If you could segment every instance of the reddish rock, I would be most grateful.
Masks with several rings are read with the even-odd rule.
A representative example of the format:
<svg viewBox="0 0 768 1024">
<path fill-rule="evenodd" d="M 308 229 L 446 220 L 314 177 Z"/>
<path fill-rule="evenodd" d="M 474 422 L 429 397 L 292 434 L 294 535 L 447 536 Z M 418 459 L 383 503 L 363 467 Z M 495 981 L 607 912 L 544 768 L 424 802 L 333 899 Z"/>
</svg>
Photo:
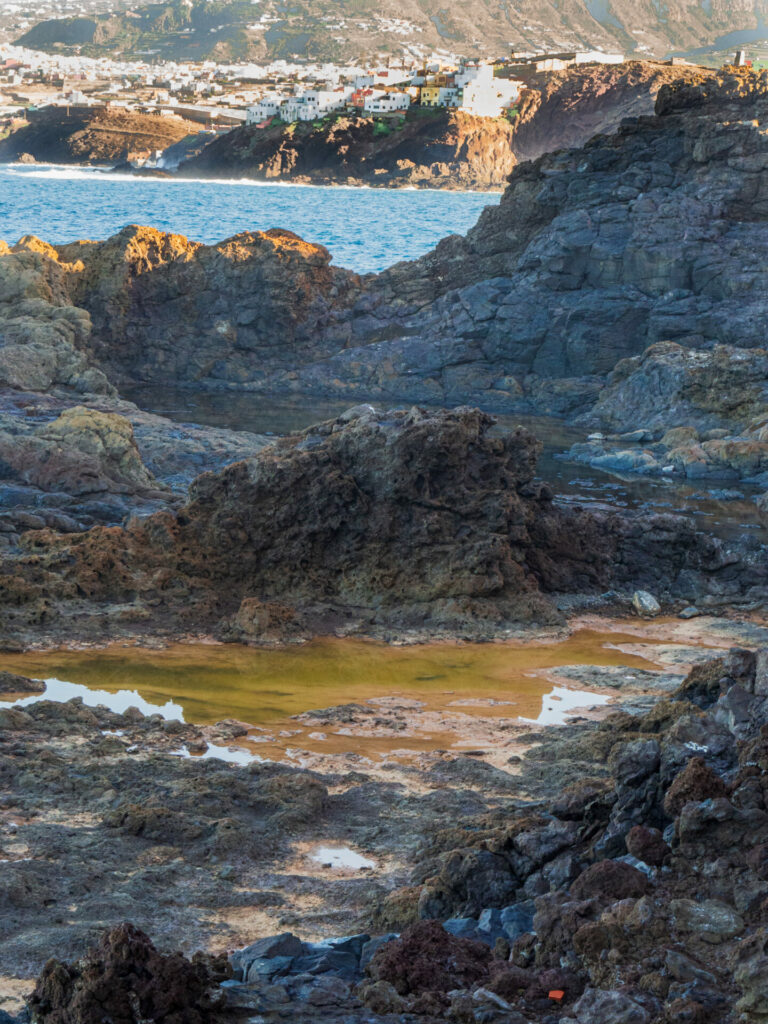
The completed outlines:
<svg viewBox="0 0 768 1024">
<path fill-rule="evenodd" d="M 40 1024 L 102 1024 L 107 1020 L 114 1024 L 132 1024 L 139 1019 L 161 1024 L 211 1024 L 220 1019 L 218 1012 L 223 1004 L 218 984 L 230 974 L 225 957 L 215 960 L 197 955 L 190 961 L 180 953 L 164 955 L 157 951 L 148 936 L 127 922 L 106 932 L 98 946 L 74 965 L 53 959 L 46 964 L 29 1001 L 33 1017 Z"/>
<path fill-rule="evenodd" d="M 469 987 L 487 980 L 492 951 L 485 944 L 453 936 L 436 921 L 420 921 L 405 930 L 400 938 L 384 945 L 376 952 L 368 968 L 373 979 L 391 983 L 400 995 L 422 995 L 426 993 L 444 994 L 453 989 Z"/>
<path fill-rule="evenodd" d="M 605 860 L 593 864 L 582 873 L 571 886 L 570 892 L 572 897 L 579 900 L 592 898 L 615 901 L 630 898 L 638 898 L 649 892 L 652 887 L 647 877 L 639 870 L 621 861 Z"/>
<path fill-rule="evenodd" d="M 676 817 L 687 803 L 722 797 L 726 796 L 726 788 L 724 782 L 706 763 L 702 758 L 696 757 L 690 760 L 686 766 L 675 778 L 666 793 L 664 800 L 664 810 L 671 817 Z"/>
<path fill-rule="evenodd" d="M 637 859 L 651 866 L 660 866 L 671 852 L 660 831 L 656 829 L 638 825 L 631 829 L 625 840 L 628 852 Z"/>
</svg>

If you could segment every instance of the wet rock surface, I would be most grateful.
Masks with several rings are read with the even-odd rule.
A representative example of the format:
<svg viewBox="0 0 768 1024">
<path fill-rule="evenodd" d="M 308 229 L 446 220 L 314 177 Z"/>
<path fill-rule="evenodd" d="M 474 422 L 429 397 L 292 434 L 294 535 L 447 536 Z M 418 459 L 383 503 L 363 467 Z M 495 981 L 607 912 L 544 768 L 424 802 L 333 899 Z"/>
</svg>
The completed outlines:
<svg viewBox="0 0 768 1024">
<path fill-rule="evenodd" d="M 415 1020 L 565 1022 L 634 1021 L 658 1024 L 684 1020 L 758 1024 L 766 1014 L 764 904 L 768 894 L 768 838 L 765 653 L 738 649 L 695 667 L 670 700 L 663 690 L 640 712 L 621 711 L 528 736 L 513 791 L 465 781 L 485 806 L 446 816 L 414 764 L 413 787 L 396 795 L 382 774 L 331 776 L 268 764 L 245 767 L 167 757 L 172 744 L 193 743 L 198 728 L 70 705 L 33 704 L 0 725 L 4 811 L 20 824 L 0 839 L 10 856 L 3 871 L 4 931 L 0 967 L 38 971 L 52 942 L 76 954 L 92 943 L 102 923 L 117 911 L 139 921 L 160 949 L 175 948 L 179 921 L 185 919 L 184 948 L 230 949 L 231 978 L 223 981 L 222 966 L 158 953 L 134 930 L 112 932 L 81 963 L 46 965 L 30 1004 L 35 1020 L 75 1021 L 65 1014 L 111 977 L 135 992 L 174 991 L 167 972 L 190 972 L 191 1006 L 205 1016 L 221 997 L 228 1020 L 258 1014 L 268 1021 Z M 289 930 L 274 927 L 301 893 L 277 867 L 304 838 L 352 821 L 348 809 L 362 798 L 369 809 L 355 836 L 374 857 L 399 849 L 399 866 L 390 876 L 315 882 L 315 897 Z M 332 912 L 322 919 L 323 939 L 305 937 L 320 895 L 328 913 L 346 887 L 349 924 L 364 925 L 335 938 Z M 722 711 L 742 693 L 745 716 L 723 729 Z M 60 899 L 72 904 L 67 922 L 54 920 Z M 65 756 L 75 784 L 66 784 L 56 765 Z M 155 1019 L 173 1020 L 173 1004 L 164 1004 Z M 179 895 L 158 899 L 173 877 Z M 215 998 L 198 986 L 220 981 Z M 397 925 L 384 930 L 374 925 L 385 918 Z M 38 752 L 34 762 L 24 756 L 29 744 Z M 30 923 L 48 921 L 37 934 Z"/>
</svg>

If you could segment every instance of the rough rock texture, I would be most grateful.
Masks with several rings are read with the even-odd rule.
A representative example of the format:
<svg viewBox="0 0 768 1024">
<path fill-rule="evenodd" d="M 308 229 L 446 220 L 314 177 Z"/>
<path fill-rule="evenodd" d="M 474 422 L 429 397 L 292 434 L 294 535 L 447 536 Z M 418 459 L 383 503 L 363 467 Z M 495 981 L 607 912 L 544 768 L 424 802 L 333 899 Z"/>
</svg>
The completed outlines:
<svg viewBox="0 0 768 1024">
<path fill-rule="evenodd" d="M 74 406 L 65 388 L 43 394 L 0 387 L 0 547 L 16 547 L 23 532 L 47 526 L 67 533 L 99 523 L 109 524 L 122 523 L 129 514 L 146 515 L 183 498 L 192 479 L 205 470 L 217 470 L 234 460 L 256 454 L 269 440 L 247 432 L 183 425 L 141 411 L 133 404 L 108 396 L 87 396 L 88 406 Z"/>
<path fill-rule="evenodd" d="M 30 679 L 24 676 L 5 671 L 0 671 L 0 694 L 25 694 L 42 693 L 45 689 L 45 685 L 42 681 Z"/>
<path fill-rule="evenodd" d="M 57 419 L 40 427 L 24 441 L 9 433 L 0 433 L 0 459 L 4 479 L 12 478 L 45 491 L 62 490 L 70 495 L 78 497 L 98 492 L 135 493 L 158 491 L 160 486 L 152 477 L 142 462 L 130 422 L 122 416 L 76 405 L 64 411 Z"/>
<path fill-rule="evenodd" d="M 60 163 L 92 163 L 111 164 L 164 149 L 199 131 L 200 126 L 175 116 L 146 115 L 116 108 L 60 107 L 43 107 L 29 115 L 29 121 L 0 141 L 0 162 L 12 162 L 26 153 L 39 162 Z"/>
<path fill-rule="evenodd" d="M 78 392 L 107 394 L 113 391 L 104 375 L 90 364 L 84 350 L 90 333 L 90 319 L 86 311 L 73 306 L 66 291 L 64 274 L 59 266 L 45 256 L 45 245 L 18 250 L 0 249 L 0 384 L 31 390 L 45 391 L 54 386 L 65 386 Z"/>
<path fill-rule="evenodd" d="M 9 275 L 18 273 L 14 260 L 32 261 L 66 288 L 72 306 L 67 313 L 91 324 L 80 343 L 92 360 L 103 366 L 114 380 L 173 380 L 179 384 L 199 380 L 242 381 L 281 368 L 287 372 L 323 347 L 329 353 L 339 345 L 318 340 L 332 306 L 342 305 L 357 286 L 357 276 L 330 266 L 330 255 L 325 248 L 306 243 L 288 231 L 243 233 L 213 247 L 191 242 L 182 236 L 131 226 L 103 243 L 80 242 L 54 248 L 30 236 L 21 240 L 10 256 L 0 258 Z M 8 382 L 42 391 L 46 389 L 20 381 Z"/>
<path fill-rule="evenodd" d="M 430 992 L 447 1001 L 447 992 L 452 988 L 466 988 L 488 978 L 490 951 L 487 945 L 467 939 L 457 938 L 445 931 L 439 923 L 432 921 L 421 921 L 406 929 L 398 941 L 385 944 L 374 955 L 367 971 L 374 980 L 389 982 L 401 996 Z"/>
<path fill-rule="evenodd" d="M 195 480 L 184 508 L 130 521 L 124 529 L 97 528 L 79 536 L 58 537 L 45 531 L 27 533 L 21 540 L 22 552 L 5 559 L 1 583 L 9 630 L 59 633 L 76 628 L 78 635 L 142 630 L 214 629 L 233 640 L 343 628 L 370 631 L 394 626 L 432 632 L 447 628 L 491 636 L 514 622 L 557 622 L 561 618 L 548 594 L 563 593 L 582 598 L 608 589 L 644 586 L 663 596 L 704 605 L 765 598 L 766 569 L 759 550 L 734 552 L 713 536 L 698 534 L 690 521 L 672 516 L 630 516 L 555 505 L 549 487 L 534 480 L 539 443 L 524 429 L 494 433 L 492 417 L 473 409 L 377 413 L 367 405 L 276 443 L 256 456 Z"/>
<path fill-rule="evenodd" d="M 717 344 L 744 351 L 743 379 L 759 379 L 765 294 L 768 141 L 756 125 L 768 104 L 768 75 L 744 72 L 661 88 L 657 114 L 625 122 L 614 136 L 598 136 L 581 149 L 550 154 L 516 168 L 500 206 L 487 209 L 466 237 L 449 236 L 428 256 L 363 280 L 329 266 L 326 252 L 284 234 L 245 235 L 211 248 L 144 229 L 128 229 L 110 241 L 48 250 L 64 271 L 71 302 L 89 311 L 94 326 L 88 348 L 97 364 L 131 380 L 175 380 L 213 386 L 229 383 L 253 389 L 404 398 L 447 405 L 469 400 L 490 407 L 574 415 L 591 411 L 616 365 L 660 341 L 673 341 L 684 349 L 707 350 Z M 599 416 L 631 419 L 632 408 L 611 410 L 604 398 Z M 629 404 L 631 385 L 617 379 L 610 391 Z M 666 374 L 680 378 L 683 367 Z"/>
<path fill-rule="evenodd" d="M 661 87 L 656 114 L 626 121 L 615 135 L 596 137 L 581 149 L 553 153 L 517 167 L 500 205 L 487 209 L 467 237 L 449 236 L 428 256 L 364 279 L 330 266 L 328 252 L 281 232 L 242 235 L 214 247 L 146 229 L 129 228 L 108 241 L 50 248 L 32 239 L 22 245 L 49 254 L 46 273 L 57 277 L 74 307 L 89 312 L 93 327 L 86 344 L 90 359 L 120 381 L 163 381 L 342 396 L 389 397 L 448 405 L 471 400 L 485 407 L 575 416 L 592 412 L 603 422 L 630 423 L 640 412 L 637 398 L 646 377 L 659 381 L 659 395 L 646 414 L 654 424 L 668 403 L 714 425 L 728 418 L 728 426 L 760 412 L 765 294 L 768 142 L 757 126 L 768 105 L 768 73 L 729 72 Z M 695 381 L 725 379 L 727 395 L 720 407 L 701 398 Z M 712 362 L 698 367 L 686 350 L 704 351 Z M 647 358 L 642 355 L 658 342 L 672 341 L 680 350 L 654 348 Z M 749 401 L 735 398 L 743 386 Z"/>
<path fill-rule="evenodd" d="M 563 819 L 564 800 L 547 795 L 537 816 L 521 807 L 515 815 L 448 825 L 426 846 L 411 878 L 423 886 L 418 905 L 423 919 L 462 915 L 446 922 L 446 929 L 461 925 L 465 934 L 478 934 L 496 918 L 499 936 L 532 897 L 536 912 L 526 931 L 511 934 L 509 964 L 491 964 L 492 981 L 453 1000 L 450 1019 L 471 1020 L 486 1008 L 490 1019 L 561 1020 L 570 1024 L 676 1024 L 681 1021 L 762 1024 L 768 1014 L 764 917 L 768 888 L 768 802 L 768 698 L 764 653 L 735 649 L 726 656 L 697 667 L 679 688 L 665 718 L 659 705 L 647 712 L 615 713 L 598 725 L 569 726 L 528 750 L 522 769 L 523 778 L 541 777 L 570 757 L 576 773 L 609 772 L 602 790 L 581 781 L 569 790 L 568 821 Z M 404 961 L 408 933 L 376 955 L 389 964 Z M 487 993 L 503 997 L 505 1007 Z M 687 702 L 697 695 L 700 707 Z M 429 963 L 419 968 L 427 977 Z"/>
<path fill-rule="evenodd" d="M 288 180 L 318 184 L 361 184 L 377 186 L 419 186 L 432 188 L 477 189 L 503 188 L 516 162 L 513 149 L 514 127 L 507 118 L 479 118 L 456 110 L 416 110 L 380 123 L 364 117 L 343 116 L 315 125 L 303 122 L 264 128 L 244 126 L 217 138 L 179 168 L 179 174 L 192 177 L 250 177 L 262 180 Z"/>
<path fill-rule="evenodd" d="M 697 82 L 714 74 L 706 68 L 677 66 L 650 61 L 635 60 L 616 65 L 592 64 L 572 67 L 563 71 L 539 74 L 528 83 L 517 105 L 519 115 L 514 122 L 513 151 L 518 161 L 533 160 L 546 153 L 584 145 L 596 134 L 615 132 L 623 119 L 653 114 L 657 93 L 663 85 L 682 80 Z"/>
<path fill-rule="evenodd" d="M 219 1012 L 224 1000 L 216 984 L 228 976 L 229 970 L 224 957 L 215 963 L 209 958 L 197 957 L 191 962 L 180 954 L 164 955 L 159 953 L 145 934 L 128 923 L 112 929 L 102 937 L 100 944 L 74 966 L 52 959 L 45 967 L 29 1002 L 33 1020 L 38 1024 L 103 1024 L 105 1018 L 117 1024 L 128 1024 L 139 1019 L 165 1024 L 207 1024 L 221 1019 Z"/>
<path fill-rule="evenodd" d="M 4 860 L 0 883 L 0 966 L 38 972 L 51 947 L 80 954 L 106 919 L 119 920 L 125 907 L 140 916 L 162 949 L 244 946 L 231 955 L 233 978 L 224 985 L 226 1019 L 364 1024 L 391 1024 L 403 1014 L 430 1022 L 525 1024 L 632 1022 L 647 1024 L 763 1024 L 767 1011 L 765 902 L 768 896 L 768 652 L 735 649 L 693 670 L 668 698 L 655 689 L 604 718 L 526 734 L 528 748 L 512 774 L 481 771 L 482 762 L 438 752 L 419 756 L 399 778 L 412 778 L 413 788 L 360 769 L 327 775 L 269 762 L 241 765 L 168 756 L 184 745 L 233 734 L 231 722 L 203 728 L 150 716 L 45 701 L 0 713 L 0 783 L 16 825 L 2 833 Z M 357 890 L 359 911 L 403 905 L 406 891 L 416 915 L 402 935 L 361 932 L 309 943 L 286 929 L 297 887 L 286 887 L 285 867 L 322 835 L 339 835 L 375 856 L 397 859 L 401 890 L 353 878 L 302 877 L 301 892 L 314 885 L 301 924 L 315 929 L 318 905 L 335 915 Z M 107 988 L 113 998 L 126 990 L 160 1001 L 140 1019 L 162 1018 L 181 971 L 194 994 L 203 964 L 157 954 L 142 936 L 121 928 L 78 965 L 48 965 L 37 989 L 59 1010 L 77 1008 L 67 1024 L 90 1019 L 75 1001 Z M 667 843 L 661 868 L 637 855 L 658 846 L 658 831 Z M 265 935 L 263 916 L 271 907 L 275 934 Z M 121 1022 L 120 1004 L 110 1003 L 111 1018 Z M 207 1011 L 206 995 L 199 994 L 194 1009 Z M 50 909 L 66 902 L 67 917 Z"/>
<path fill-rule="evenodd" d="M 620 362 L 609 376 L 606 387 L 589 415 L 589 421 L 602 427 L 619 432 L 632 430 L 686 427 L 702 433 L 711 429 L 741 430 L 749 427 L 756 417 L 764 417 L 768 404 L 768 352 L 762 347 L 746 349 L 730 345 L 717 345 L 705 351 L 688 348 L 683 344 L 661 342 L 653 345 L 640 355 Z M 666 439 L 668 444 L 684 440 L 673 435 Z"/>
</svg>

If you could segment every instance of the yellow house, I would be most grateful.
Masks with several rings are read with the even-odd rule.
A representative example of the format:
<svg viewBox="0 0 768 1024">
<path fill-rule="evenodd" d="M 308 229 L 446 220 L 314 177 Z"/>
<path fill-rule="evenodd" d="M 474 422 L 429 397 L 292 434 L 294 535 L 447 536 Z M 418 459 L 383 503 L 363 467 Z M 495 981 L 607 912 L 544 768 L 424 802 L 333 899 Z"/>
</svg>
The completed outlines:
<svg viewBox="0 0 768 1024">
<path fill-rule="evenodd" d="M 420 104 L 423 106 L 437 106 L 439 103 L 441 87 L 436 85 L 426 85 L 421 87 L 420 96 Z"/>
</svg>

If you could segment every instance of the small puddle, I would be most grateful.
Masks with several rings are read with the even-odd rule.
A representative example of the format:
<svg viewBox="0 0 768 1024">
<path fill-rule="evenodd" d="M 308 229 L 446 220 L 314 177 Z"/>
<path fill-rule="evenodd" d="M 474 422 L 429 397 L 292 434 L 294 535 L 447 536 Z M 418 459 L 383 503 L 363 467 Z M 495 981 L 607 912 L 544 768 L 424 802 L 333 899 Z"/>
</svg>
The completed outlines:
<svg viewBox="0 0 768 1024">
<path fill-rule="evenodd" d="M 602 707 L 609 703 L 613 695 L 596 693 L 591 691 L 575 690 L 560 686 L 556 686 L 542 698 L 542 709 L 539 715 L 534 719 L 523 719 L 543 726 L 562 725 L 577 712 L 593 707 Z"/>
<path fill-rule="evenodd" d="M 336 869 L 345 869 L 360 870 L 368 868 L 374 868 L 376 865 L 374 861 L 367 858 L 348 847 L 342 846 L 336 847 L 320 846 L 309 854 L 309 859 L 316 863 Z"/>
</svg>

